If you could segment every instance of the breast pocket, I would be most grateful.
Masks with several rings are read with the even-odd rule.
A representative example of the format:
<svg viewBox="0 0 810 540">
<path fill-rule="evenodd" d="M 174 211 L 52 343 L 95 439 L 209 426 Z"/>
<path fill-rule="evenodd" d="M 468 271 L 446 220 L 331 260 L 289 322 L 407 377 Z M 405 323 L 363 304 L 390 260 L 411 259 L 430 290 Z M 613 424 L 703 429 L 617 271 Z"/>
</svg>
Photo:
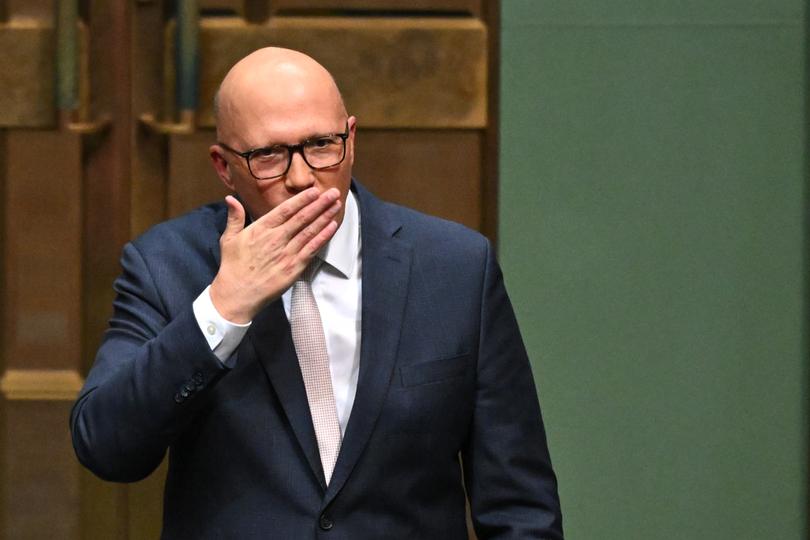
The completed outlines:
<svg viewBox="0 0 810 540">
<path fill-rule="evenodd" d="M 403 387 L 411 387 L 441 382 L 458 377 L 462 376 L 466 370 L 470 368 L 471 359 L 469 354 L 465 354 L 452 357 L 428 361 L 406 366 L 402 366 L 399 371 L 400 375 L 401 383 Z"/>
</svg>

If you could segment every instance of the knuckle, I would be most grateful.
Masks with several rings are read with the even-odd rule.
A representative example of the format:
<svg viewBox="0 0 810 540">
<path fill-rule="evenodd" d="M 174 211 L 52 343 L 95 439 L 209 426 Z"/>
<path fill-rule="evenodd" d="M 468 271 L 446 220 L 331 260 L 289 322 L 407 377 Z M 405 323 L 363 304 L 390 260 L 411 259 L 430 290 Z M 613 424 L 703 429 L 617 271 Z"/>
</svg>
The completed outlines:
<svg viewBox="0 0 810 540">
<path fill-rule="evenodd" d="M 310 225 L 306 227 L 301 231 L 304 240 L 309 240 L 315 237 L 318 232 L 318 230 L 314 225 Z"/>
<path fill-rule="evenodd" d="M 284 222 L 288 221 L 294 214 L 294 210 L 287 205 L 282 205 L 276 208 L 280 219 Z"/>
</svg>

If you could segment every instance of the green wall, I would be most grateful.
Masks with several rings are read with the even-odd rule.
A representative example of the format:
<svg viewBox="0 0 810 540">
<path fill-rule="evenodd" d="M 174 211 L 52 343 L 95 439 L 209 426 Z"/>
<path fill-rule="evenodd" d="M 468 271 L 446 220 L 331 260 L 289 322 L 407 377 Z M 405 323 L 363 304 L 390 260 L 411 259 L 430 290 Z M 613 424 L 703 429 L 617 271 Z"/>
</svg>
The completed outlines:
<svg viewBox="0 0 810 540">
<path fill-rule="evenodd" d="M 568 539 L 799 539 L 807 537 L 807 297 L 805 5 L 791 0 L 614 1 L 588 0 L 502 0 L 501 41 L 500 257 L 537 378 L 553 458 L 559 478 L 566 534 Z"/>
</svg>

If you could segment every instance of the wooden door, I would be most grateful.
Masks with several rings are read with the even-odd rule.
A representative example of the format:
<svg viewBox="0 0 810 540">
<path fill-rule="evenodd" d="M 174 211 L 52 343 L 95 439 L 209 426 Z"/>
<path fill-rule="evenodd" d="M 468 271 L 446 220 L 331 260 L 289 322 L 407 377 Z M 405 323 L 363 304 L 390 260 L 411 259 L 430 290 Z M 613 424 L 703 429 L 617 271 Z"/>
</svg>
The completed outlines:
<svg viewBox="0 0 810 540">
<path fill-rule="evenodd" d="M 358 124 L 355 176 L 380 197 L 457 221 L 494 236 L 496 131 L 492 126 L 498 2 L 479 0 L 143 0 L 0 0 L 0 200 L 2 265 L 0 367 L 0 536 L 8 538 L 156 538 L 160 529 L 163 469 L 138 484 L 120 485 L 100 481 L 81 468 L 73 455 L 67 423 L 70 406 L 90 366 L 108 317 L 121 246 L 150 225 L 225 195 L 207 160 L 207 147 L 214 139 L 210 102 L 217 84 L 233 61 L 265 44 L 287 46 L 308 52 L 332 71 Z"/>
</svg>

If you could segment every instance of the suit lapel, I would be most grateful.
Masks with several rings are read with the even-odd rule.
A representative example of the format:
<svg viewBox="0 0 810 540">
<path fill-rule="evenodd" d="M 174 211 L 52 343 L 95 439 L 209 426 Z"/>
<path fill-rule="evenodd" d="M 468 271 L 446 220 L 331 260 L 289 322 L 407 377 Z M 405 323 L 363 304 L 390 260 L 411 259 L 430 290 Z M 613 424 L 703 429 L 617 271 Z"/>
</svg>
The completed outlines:
<svg viewBox="0 0 810 540">
<path fill-rule="evenodd" d="M 328 504 L 341 489 L 360 457 L 371 435 L 388 391 L 396 358 L 409 281 L 411 264 L 411 248 L 393 235 L 401 228 L 397 223 L 390 222 L 387 216 L 380 211 L 382 204 L 367 192 L 355 184 L 360 204 L 362 248 L 362 300 L 361 351 L 358 384 L 355 399 L 336 465 L 326 493 L 324 504 Z"/>
<path fill-rule="evenodd" d="M 321 485 L 325 488 L 324 477 L 305 389 L 287 318 L 284 312 L 282 301 L 279 299 L 266 307 L 254 320 L 244 340 L 254 349 L 257 358 L 266 372 L 270 383 L 274 390 L 286 415 L 295 436 L 311 469 Z"/>
</svg>

